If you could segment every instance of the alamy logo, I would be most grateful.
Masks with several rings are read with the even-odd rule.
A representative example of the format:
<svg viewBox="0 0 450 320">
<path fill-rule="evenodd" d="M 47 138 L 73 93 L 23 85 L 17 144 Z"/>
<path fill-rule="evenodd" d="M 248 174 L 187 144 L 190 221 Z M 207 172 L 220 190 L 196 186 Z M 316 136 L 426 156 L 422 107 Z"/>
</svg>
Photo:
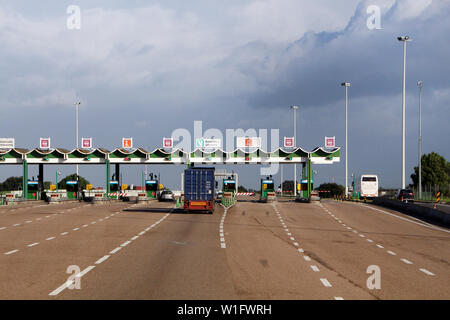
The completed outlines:
<svg viewBox="0 0 450 320">
<path fill-rule="evenodd" d="M 66 13 L 71 15 L 67 18 L 66 26 L 67 25 L 68 30 L 77 30 L 81 29 L 81 11 L 79 6 L 75 5 L 71 5 L 67 7 Z"/>
<path fill-rule="evenodd" d="M 365 12 L 370 15 L 367 19 L 366 25 L 369 30 L 380 29 L 381 29 L 381 10 L 379 6 L 375 5 L 371 5 L 367 7 L 367 11 Z"/>
</svg>

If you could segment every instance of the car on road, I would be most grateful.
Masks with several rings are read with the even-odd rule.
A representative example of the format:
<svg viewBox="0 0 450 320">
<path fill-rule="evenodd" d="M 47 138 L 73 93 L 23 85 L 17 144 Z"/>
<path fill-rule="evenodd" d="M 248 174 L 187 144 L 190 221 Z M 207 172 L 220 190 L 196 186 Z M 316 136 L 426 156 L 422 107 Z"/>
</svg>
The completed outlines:
<svg viewBox="0 0 450 320">
<path fill-rule="evenodd" d="M 158 201 L 174 201 L 175 199 L 175 197 L 172 191 L 170 190 L 165 190 L 160 193 Z"/>
<path fill-rule="evenodd" d="M 399 189 L 396 194 L 396 199 L 405 202 L 414 202 L 414 193 L 409 189 Z"/>
</svg>

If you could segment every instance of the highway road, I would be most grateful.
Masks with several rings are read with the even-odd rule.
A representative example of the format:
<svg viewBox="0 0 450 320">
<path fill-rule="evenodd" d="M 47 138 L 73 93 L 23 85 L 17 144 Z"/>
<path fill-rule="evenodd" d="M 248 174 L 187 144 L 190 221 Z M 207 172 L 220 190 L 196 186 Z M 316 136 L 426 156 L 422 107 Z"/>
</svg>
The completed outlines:
<svg viewBox="0 0 450 320">
<path fill-rule="evenodd" d="M 0 206 L 0 299 L 318 299 L 322 300 L 343 299 L 450 299 L 450 230 L 433 226 L 396 212 L 367 204 L 348 203 L 326 200 L 307 204 L 284 201 L 260 204 L 249 197 L 226 210 L 217 204 L 214 214 L 186 214 L 175 208 L 173 203 L 132 204 L 123 202 L 95 205 L 83 203 L 47 204 L 25 208 Z"/>
</svg>

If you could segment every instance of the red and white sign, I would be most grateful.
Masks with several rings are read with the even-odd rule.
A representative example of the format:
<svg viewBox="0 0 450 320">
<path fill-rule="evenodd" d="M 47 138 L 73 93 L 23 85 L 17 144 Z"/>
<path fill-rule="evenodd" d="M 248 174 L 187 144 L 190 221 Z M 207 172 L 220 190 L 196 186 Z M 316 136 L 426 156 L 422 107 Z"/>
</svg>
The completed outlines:
<svg viewBox="0 0 450 320">
<path fill-rule="evenodd" d="M 325 147 L 328 148 L 334 148 L 335 146 L 335 137 L 325 137 Z"/>
<path fill-rule="evenodd" d="M 129 149 L 133 148 L 133 138 L 123 138 L 122 141 L 122 148 Z"/>
<path fill-rule="evenodd" d="M 92 138 L 82 138 L 81 140 L 81 144 L 82 148 L 89 149 L 93 148 L 92 147 Z"/>
<path fill-rule="evenodd" d="M 49 138 L 40 138 L 40 148 L 43 149 L 50 149 L 51 145 L 51 139 Z"/>
<path fill-rule="evenodd" d="M 284 147 L 289 148 L 293 148 L 295 144 L 294 141 L 294 137 L 284 137 Z"/>
<path fill-rule="evenodd" d="M 261 146 L 261 138 L 259 137 L 237 137 L 236 140 L 237 138 L 236 142 L 237 148 L 260 148 Z"/>
<path fill-rule="evenodd" d="M 173 138 L 163 138 L 163 147 L 166 148 L 173 148 Z"/>
</svg>

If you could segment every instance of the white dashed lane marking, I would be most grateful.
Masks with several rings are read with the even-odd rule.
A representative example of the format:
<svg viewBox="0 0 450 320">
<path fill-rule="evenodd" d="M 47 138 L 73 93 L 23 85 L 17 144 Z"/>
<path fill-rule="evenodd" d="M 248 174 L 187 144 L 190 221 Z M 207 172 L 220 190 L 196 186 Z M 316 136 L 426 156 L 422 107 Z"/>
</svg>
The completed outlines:
<svg viewBox="0 0 450 320">
<path fill-rule="evenodd" d="M 404 258 L 401 258 L 403 259 L 399 259 L 406 264 L 414 264 L 412 262 Z"/>
<path fill-rule="evenodd" d="M 436 275 L 435 274 L 425 269 L 422 268 L 418 269 L 428 275 L 432 276 Z"/>
<path fill-rule="evenodd" d="M 105 256 L 96 261 L 95 264 L 99 264 L 101 263 L 110 257 L 110 255 L 105 255 Z"/>
<path fill-rule="evenodd" d="M 320 271 L 318 267 L 314 265 L 311 265 L 311 269 L 315 272 L 319 272 Z"/>
<path fill-rule="evenodd" d="M 332 287 L 331 283 L 325 278 L 321 278 L 320 280 L 325 287 Z"/>
<path fill-rule="evenodd" d="M 36 242 L 35 243 L 29 244 L 28 247 L 32 247 L 37 245 L 40 243 Z"/>
</svg>

